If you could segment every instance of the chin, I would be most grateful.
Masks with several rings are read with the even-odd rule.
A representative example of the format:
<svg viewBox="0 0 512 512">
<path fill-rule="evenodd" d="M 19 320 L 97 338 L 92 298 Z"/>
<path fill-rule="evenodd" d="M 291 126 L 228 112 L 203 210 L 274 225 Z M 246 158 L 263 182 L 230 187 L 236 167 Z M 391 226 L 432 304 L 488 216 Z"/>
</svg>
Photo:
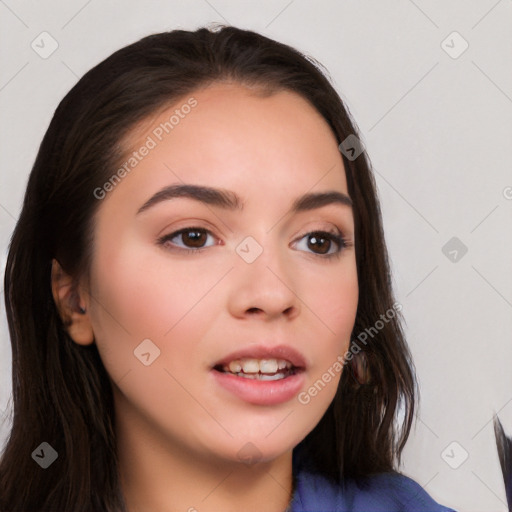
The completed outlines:
<svg viewBox="0 0 512 512">
<path fill-rule="evenodd" d="M 223 459 L 230 463 L 241 463 L 245 465 L 250 466 L 260 463 L 268 463 L 274 461 L 279 458 L 291 453 L 294 447 L 300 440 L 295 443 L 290 444 L 290 437 L 288 436 L 285 440 L 278 436 L 275 439 L 269 440 L 265 433 L 260 436 L 255 436 L 251 438 L 241 439 L 242 438 L 226 440 L 226 446 L 217 446 L 215 451 L 218 457 Z"/>
</svg>

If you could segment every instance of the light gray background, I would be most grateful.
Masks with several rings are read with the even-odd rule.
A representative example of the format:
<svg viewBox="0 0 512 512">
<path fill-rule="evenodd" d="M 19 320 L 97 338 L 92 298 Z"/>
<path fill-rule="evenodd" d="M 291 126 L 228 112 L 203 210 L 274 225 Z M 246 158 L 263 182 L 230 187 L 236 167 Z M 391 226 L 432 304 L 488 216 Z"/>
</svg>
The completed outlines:
<svg viewBox="0 0 512 512">
<path fill-rule="evenodd" d="M 39 145 L 56 105 L 82 74 L 113 51 L 147 34 L 177 28 L 191 29 L 216 21 L 256 30 L 314 56 L 326 66 L 360 128 L 376 174 L 398 298 L 407 321 L 406 332 L 416 364 L 422 392 L 420 408 L 401 470 L 419 482 L 437 501 L 463 511 L 506 511 L 506 500 L 492 428 L 492 413 L 498 411 L 507 431 L 512 433 L 512 269 L 512 174 L 511 170 L 512 112 L 512 0 L 451 1 L 340 1 L 274 0 L 247 1 L 209 0 L 136 2 L 85 0 L 37 2 L 0 1 L 0 238 L 2 270 L 10 235 L 18 218 L 27 178 Z M 6 407 L 0 441 L 5 441 L 10 424 L 11 353 L 2 298 L 0 320 L 0 412 Z M 41 58 L 30 46 L 44 30 L 50 33 L 60 46 L 48 59 Z M 454 262 L 444 255 L 441 248 L 454 236 L 468 247 L 468 253 Z M 459 53 L 464 43 L 454 30 L 470 45 L 457 59 L 445 52 Z M 470 455 L 461 465 L 465 451 Z"/>
</svg>

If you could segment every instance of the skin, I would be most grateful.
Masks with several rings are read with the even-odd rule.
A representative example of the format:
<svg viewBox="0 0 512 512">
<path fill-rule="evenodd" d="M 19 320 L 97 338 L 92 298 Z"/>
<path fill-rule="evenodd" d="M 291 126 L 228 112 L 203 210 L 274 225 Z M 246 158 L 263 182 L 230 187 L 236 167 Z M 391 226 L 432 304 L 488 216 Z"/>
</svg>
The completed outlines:
<svg viewBox="0 0 512 512">
<path fill-rule="evenodd" d="M 351 206 L 335 204 L 296 214 L 287 214 L 294 200 L 305 193 L 334 190 L 348 194 L 344 167 L 336 139 L 324 119 L 306 100 L 292 92 L 278 92 L 265 98 L 236 83 L 215 84 L 192 93 L 198 104 L 102 201 L 95 219 L 95 249 L 91 274 L 73 297 L 69 278 L 54 261 L 53 290 L 61 315 L 71 321 L 68 331 L 77 344 L 96 344 L 112 382 L 115 403 L 116 429 L 123 489 L 130 511 L 231 511 L 240 510 L 276 512 L 285 510 L 292 492 L 292 449 L 315 427 L 333 399 L 341 372 L 305 406 L 295 398 L 270 407 L 248 403 L 220 387 L 212 377 L 211 366 L 230 352 L 255 343 L 290 344 L 302 353 L 307 363 L 304 392 L 348 349 L 358 303 L 358 284 L 354 245 L 342 248 L 339 257 L 325 258 L 305 235 L 315 230 L 340 230 L 348 241 L 354 243 L 354 221 Z M 230 211 L 186 198 L 167 200 L 136 216 L 139 207 L 164 186 L 182 183 L 198 184 L 235 191 L 244 203 L 243 211 Z M 185 253 L 178 248 L 193 245 L 187 237 L 177 236 L 165 246 L 158 245 L 157 238 L 186 227 L 201 227 L 211 231 L 200 253 Z M 137 126 L 126 142 L 131 151 L 138 149 L 157 126 L 168 118 L 184 101 L 161 112 Z M 234 250 L 246 236 L 252 236 L 264 250 L 253 263 L 247 264 Z M 146 367 L 133 354 L 143 339 L 150 339 L 160 350 L 160 356 Z M 248 442 L 258 452 L 258 462 L 249 466 L 240 459 L 239 452 Z M 86 309 L 85 315 L 76 311 L 79 304 Z M 330 252 L 338 249 L 332 241 Z"/>
</svg>

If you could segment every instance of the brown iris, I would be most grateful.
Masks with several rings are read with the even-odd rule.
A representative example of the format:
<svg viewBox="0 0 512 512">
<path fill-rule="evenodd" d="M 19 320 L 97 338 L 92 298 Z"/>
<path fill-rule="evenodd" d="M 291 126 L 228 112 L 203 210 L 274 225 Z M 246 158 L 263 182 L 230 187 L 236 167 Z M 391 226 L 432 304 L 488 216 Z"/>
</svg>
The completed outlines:
<svg viewBox="0 0 512 512">
<path fill-rule="evenodd" d="M 202 247 L 206 241 L 207 234 L 205 231 L 195 230 L 186 230 L 181 233 L 182 239 L 185 244 L 190 247 Z"/>
<path fill-rule="evenodd" d="M 320 249 L 319 254 L 325 254 L 329 251 L 331 241 L 327 238 L 315 235 L 309 235 L 308 246 L 313 249 Z"/>
</svg>

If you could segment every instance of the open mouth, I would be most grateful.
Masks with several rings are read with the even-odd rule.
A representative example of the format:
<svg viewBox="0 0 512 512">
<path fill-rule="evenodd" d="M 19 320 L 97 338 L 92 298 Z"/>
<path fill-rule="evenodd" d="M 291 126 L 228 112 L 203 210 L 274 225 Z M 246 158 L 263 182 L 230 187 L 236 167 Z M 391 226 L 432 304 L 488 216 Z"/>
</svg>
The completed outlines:
<svg viewBox="0 0 512 512">
<path fill-rule="evenodd" d="M 298 351 L 289 346 L 280 345 L 272 347 L 250 346 L 226 356 L 211 367 L 214 382 L 246 403 L 262 406 L 270 406 L 282 404 L 291 401 L 303 387 L 306 379 L 306 360 Z"/>
<path fill-rule="evenodd" d="M 227 364 L 218 364 L 213 369 L 220 372 L 229 374 L 247 379 L 266 381 L 275 381 L 284 379 L 301 371 L 301 368 L 295 366 L 289 361 L 282 359 L 264 359 L 242 358 L 230 362 Z"/>
</svg>

